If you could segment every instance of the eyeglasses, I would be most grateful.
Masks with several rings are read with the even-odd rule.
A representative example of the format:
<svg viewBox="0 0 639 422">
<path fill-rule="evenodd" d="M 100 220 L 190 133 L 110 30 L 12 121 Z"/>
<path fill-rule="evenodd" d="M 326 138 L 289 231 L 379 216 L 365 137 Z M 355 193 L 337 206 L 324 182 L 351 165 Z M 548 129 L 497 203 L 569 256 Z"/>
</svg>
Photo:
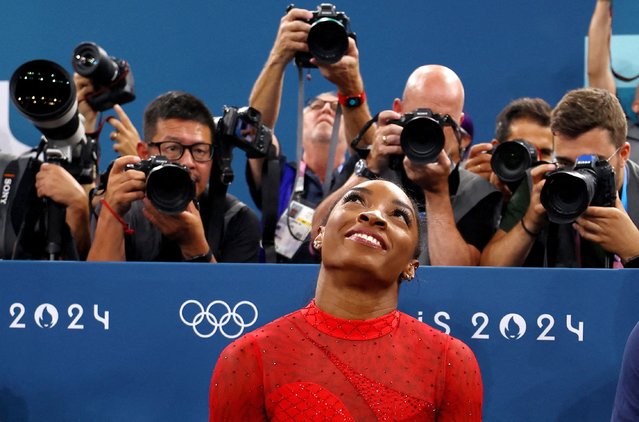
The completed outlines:
<svg viewBox="0 0 639 422">
<path fill-rule="evenodd" d="M 188 149 L 195 162 L 206 162 L 211 160 L 213 155 L 213 148 L 211 144 L 205 143 L 197 143 L 190 145 L 184 145 L 180 143 L 172 141 L 167 141 L 163 142 L 152 142 L 148 144 L 159 149 L 161 155 L 165 156 L 168 160 L 173 161 L 179 160 L 183 156 L 184 151 Z"/>
<path fill-rule="evenodd" d="M 307 105 L 311 110 L 316 111 L 323 109 L 326 104 L 329 104 L 330 108 L 333 112 L 336 112 L 337 108 L 338 102 L 337 100 L 324 100 L 317 98 L 310 100 Z"/>
<path fill-rule="evenodd" d="M 573 170 L 576 164 L 576 163 L 572 161 L 559 158 L 557 161 L 558 166 L 563 170 Z M 622 147 L 623 146 L 619 146 L 607 159 L 597 156 L 600 160 L 604 160 L 610 162 L 610 161 L 614 156 L 618 154 L 618 153 Z"/>
</svg>

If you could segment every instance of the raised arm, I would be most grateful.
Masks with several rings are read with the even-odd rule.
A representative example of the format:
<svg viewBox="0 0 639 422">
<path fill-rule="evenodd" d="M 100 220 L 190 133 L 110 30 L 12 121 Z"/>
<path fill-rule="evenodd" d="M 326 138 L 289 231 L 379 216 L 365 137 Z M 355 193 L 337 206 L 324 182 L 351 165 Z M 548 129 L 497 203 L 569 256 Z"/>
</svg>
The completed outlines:
<svg viewBox="0 0 639 422">
<path fill-rule="evenodd" d="M 592 87 L 605 89 L 616 95 L 616 90 L 615 83 L 610 64 L 610 46 L 612 29 L 611 0 L 597 0 L 590 24 L 588 34 L 588 55 L 587 59 L 588 77 L 588 86 Z"/>
</svg>

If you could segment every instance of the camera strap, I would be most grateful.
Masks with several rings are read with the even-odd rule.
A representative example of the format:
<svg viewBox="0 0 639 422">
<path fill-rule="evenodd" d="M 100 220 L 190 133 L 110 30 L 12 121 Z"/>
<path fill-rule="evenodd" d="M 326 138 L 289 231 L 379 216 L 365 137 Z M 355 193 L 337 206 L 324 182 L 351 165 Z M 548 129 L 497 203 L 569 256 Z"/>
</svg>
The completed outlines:
<svg viewBox="0 0 639 422">
<path fill-rule="evenodd" d="M 297 165 L 297 171 L 292 198 L 298 199 L 303 195 L 304 189 L 304 181 L 306 165 L 303 161 L 303 124 L 304 102 L 304 87 L 303 68 L 298 65 L 298 98 L 297 127 L 296 161 Z M 330 143 L 328 160 L 323 185 L 323 194 L 325 198 L 330 190 L 332 184 L 333 166 L 339 135 L 342 111 L 339 103 L 336 109 Z"/>
<path fill-rule="evenodd" d="M 335 154 L 339 136 L 339 132 L 341 121 L 342 111 L 341 106 L 338 102 L 336 109 L 331 137 L 328 160 L 326 168 L 324 181 L 323 186 L 323 198 L 327 197 L 331 187 L 332 182 L 333 168 L 333 164 L 335 160 Z"/>
<path fill-rule="evenodd" d="M 262 244 L 265 254 L 265 261 L 268 263 L 276 263 L 277 261 L 274 243 L 275 243 L 275 233 L 278 219 L 278 215 L 280 176 L 281 171 L 279 158 L 276 156 L 275 147 L 271 144 L 268 149 L 265 164 L 262 170 L 262 181 L 263 185 L 261 199 L 262 220 L 263 224 L 262 235 Z"/>
<path fill-rule="evenodd" d="M 297 119 L 296 164 L 297 162 L 297 174 L 294 186 L 294 192 L 293 197 L 297 196 L 301 196 L 304 190 L 304 177 L 305 165 L 302 165 L 303 147 L 303 120 L 304 98 L 303 68 L 298 65 L 298 99 L 297 104 L 298 108 Z"/>
<path fill-rule="evenodd" d="M 0 259 L 4 259 L 10 256 L 13 248 L 16 233 L 10 225 L 10 215 L 12 200 L 15 196 L 18 189 L 18 184 L 19 180 L 18 175 L 20 169 L 17 158 L 9 162 L 2 175 L 2 180 L 0 186 Z"/>
</svg>

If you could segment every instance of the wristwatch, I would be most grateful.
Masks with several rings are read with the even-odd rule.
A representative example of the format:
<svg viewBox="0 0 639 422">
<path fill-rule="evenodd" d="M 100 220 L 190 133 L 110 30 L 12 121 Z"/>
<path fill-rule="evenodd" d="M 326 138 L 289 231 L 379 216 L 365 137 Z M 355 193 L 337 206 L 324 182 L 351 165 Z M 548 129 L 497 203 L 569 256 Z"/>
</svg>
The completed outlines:
<svg viewBox="0 0 639 422">
<path fill-rule="evenodd" d="M 212 252 L 209 248 L 209 250 L 207 253 L 195 256 L 189 258 L 185 258 L 184 257 L 183 262 L 189 262 L 196 263 L 194 262 L 208 263 L 210 262 L 213 256 Z"/>
<path fill-rule="evenodd" d="M 338 92 L 338 101 L 343 107 L 352 108 L 358 107 L 366 102 L 366 96 L 365 92 L 356 95 L 352 95 L 348 96 Z"/>
<path fill-rule="evenodd" d="M 354 172 L 356 176 L 362 177 L 366 178 L 370 180 L 375 180 L 381 178 L 377 174 L 368 169 L 366 160 L 365 159 L 361 159 L 356 163 L 355 167 Z"/>
</svg>

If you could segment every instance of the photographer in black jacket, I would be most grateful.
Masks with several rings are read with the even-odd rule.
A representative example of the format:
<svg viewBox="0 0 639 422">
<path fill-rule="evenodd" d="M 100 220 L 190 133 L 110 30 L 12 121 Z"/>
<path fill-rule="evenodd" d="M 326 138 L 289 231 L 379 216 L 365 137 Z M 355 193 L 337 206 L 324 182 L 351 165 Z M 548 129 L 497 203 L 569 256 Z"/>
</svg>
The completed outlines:
<svg viewBox="0 0 639 422">
<path fill-rule="evenodd" d="M 203 103 L 192 95 L 181 92 L 169 92 L 158 97 L 147 106 L 144 115 L 144 142 L 140 142 L 137 149 L 139 157 L 127 156 L 118 158 L 111 169 L 96 228 L 94 240 L 88 259 L 96 261 L 176 261 L 199 262 L 257 262 L 260 232 L 257 216 L 244 204 L 216 188 L 208 189 L 209 179 L 213 187 L 216 173 L 214 154 L 214 123 L 212 115 Z M 140 160 L 159 155 L 165 156 L 169 162 L 185 167 L 194 185 L 194 192 L 200 207 L 196 206 L 196 201 L 190 202 L 183 211 L 169 213 L 158 210 L 158 204 L 150 201 L 146 173 L 138 170 Z M 158 182 L 166 187 L 175 181 L 170 178 Z"/>
</svg>

